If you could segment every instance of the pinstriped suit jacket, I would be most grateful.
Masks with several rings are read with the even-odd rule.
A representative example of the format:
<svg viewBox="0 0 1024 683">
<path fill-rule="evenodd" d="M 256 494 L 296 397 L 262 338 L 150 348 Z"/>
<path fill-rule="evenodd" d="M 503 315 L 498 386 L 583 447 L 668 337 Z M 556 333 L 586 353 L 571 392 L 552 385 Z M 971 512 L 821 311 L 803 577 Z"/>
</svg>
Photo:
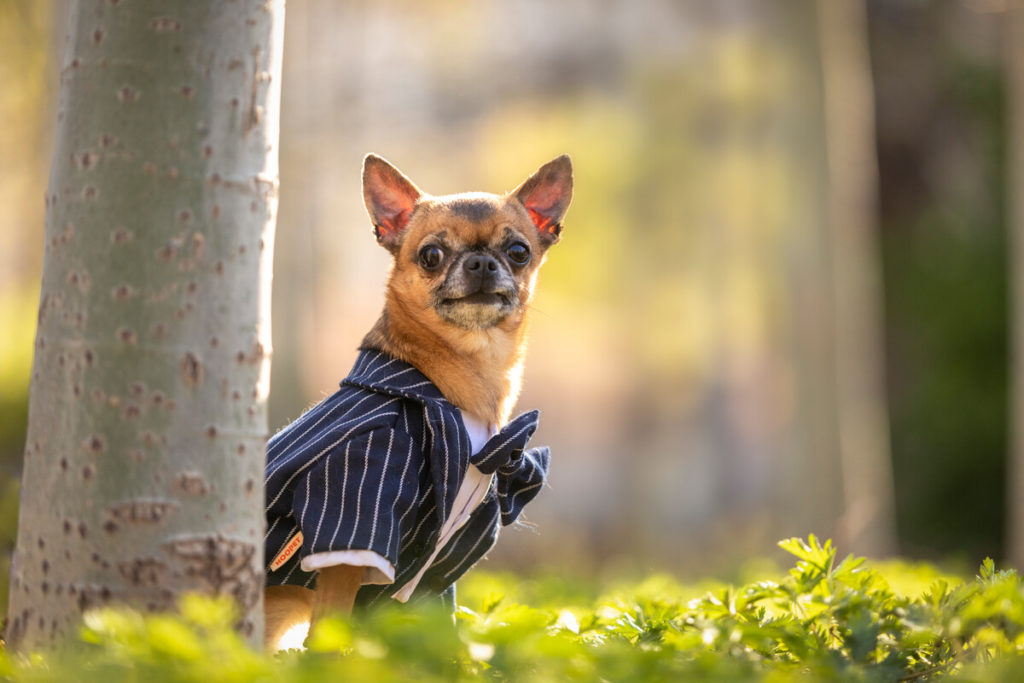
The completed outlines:
<svg viewBox="0 0 1024 683">
<path fill-rule="evenodd" d="M 440 552 L 419 583 L 413 598 L 444 592 L 494 545 L 500 525 L 510 525 L 545 483 L 549 460 L 547 447 L 525 449 L 538 424 L 538 411 L 527 412 L 509 423 L 474 456 L 459 410 L 448 402 L 437 388 L 413 366 L 374 350 L 363 350 L 341 388 L 270 439 L 265 477 L 267 528 L 265 547 L 268 585 L 314 586 L 315 574 L 301 571 L 301 558 L 309 554 L 339 550 L 371 550 L 388 559 L 395 567 L 394 585 L 363 585 L 357 596 L 357 604 L 370 604 L 391 595 L 416 574 L 430 556 L 470 462 L 486 474 L 495 473 L 491 489 L 465 525 Z M 271 562 L 300 529 L 304 538 L 301 550 L 273 572 Z"/>
</svg>

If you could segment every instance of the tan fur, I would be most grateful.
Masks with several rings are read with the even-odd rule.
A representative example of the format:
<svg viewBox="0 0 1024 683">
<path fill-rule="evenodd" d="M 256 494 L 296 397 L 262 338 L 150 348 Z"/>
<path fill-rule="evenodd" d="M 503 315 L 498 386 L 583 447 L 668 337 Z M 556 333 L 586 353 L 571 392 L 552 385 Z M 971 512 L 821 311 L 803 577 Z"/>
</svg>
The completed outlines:
<svg viewBox="0 0 1024 683">
<path fill-rule="evenodd" d="M 294 627 L 308 622 L 312 625 L 331 613 L 347 614 L 351 611 L 365 568 L 346 565 L 339 565 L 319 570 L 316 591 L 297 586 L 270 586 L 265 589 L 265 620 L 264 643 L 265 649 L 276 650 L 283 636 Z"/>
<path fill-rule="evenodd" d="M 418 368 L 461 411 L 498 428 L 506 422 L 519 393 L 526 343 L 527 315 L 538 272 L 548 248 L 557 241 L 572 192 L 572 172 L 568 157 L 560 157 L 542 167 L 518 188 L 507 195 L 475 193 L 435 197 L 425 194 L 385 160 L 371 155 L 364 160 L 363 181 L 364 198 L 379 242 L 394 254 L 394 264 L 387 283 L 384 310 L 363 341 L 362 347 L 383 351 Z M 342 565 L 319 570 L 315 591 L 289 586 L 269 587 L 266 592 L 266 647 L 273 649 L 287 630 L 310 619 L 313 623 L 329 612 L 350 612 L 365 568 Z M 491 284 L 500 291 L 487 290 L 459 265 L 459 258 L 486 253 L 502 260 Z M 441 245 L 448 256 L 446 267 L 433 272 L 420 266 L 419 253 L 425 245 Z M 506 260 L 508 244 L 518 240 L 529 246 L 531 260 L 522 267 Z M 480 293 L 501 297 L 499 302 L 480 304 L 467 300 Z"/>
<path fill-rule="evenodd" d="M 276 651 L 281 640 L 289 630 L 299 625 L 310 621 L 314 591 L 298 586 L 269 586 L 265 589 L 264 602 L 264 647 L 270 651 Z"/>
<path fill-rule="evenodd" d="M 487 195 L 496 208 L 494 216 L 482 224 L 455 215 L 447 208 L 454 197 L 424 199 L 413 216 L 387 284 L 385 309 L 381 317 L 364 340 L 363 347 L 379 349 L 415 366 L 436 385 L 450 402 L 477 418 L 498 425 L 504 424 L 519 393 L 522 365 L 525 355 L 527 309 L 532 298 L 536 272 L 542 263 L 544 250 L 527 213 L 514 199 Z M 417 265 L 416 255 L 425 240 L 443 230 L 446 244 L 457 250 L 478 244 L 498 244 L 503 238 L 505 228 L 511 228 L 513 235 L 529 243 L 535 256 L 519 275 L 519 309 L 496 326 L 486 329 L 466 329 L 445 322 L 431 305 L 429 282 Z"/>
</svg>

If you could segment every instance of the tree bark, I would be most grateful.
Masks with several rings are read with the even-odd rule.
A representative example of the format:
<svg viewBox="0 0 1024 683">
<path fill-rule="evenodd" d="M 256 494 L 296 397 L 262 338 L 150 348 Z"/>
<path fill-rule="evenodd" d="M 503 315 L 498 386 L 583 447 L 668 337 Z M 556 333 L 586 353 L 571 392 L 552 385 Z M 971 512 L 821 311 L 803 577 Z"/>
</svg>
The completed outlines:
<svg viewBox="0 0 1024 683">
<path fill-rule="evenodd" d="M 239 628 L 258 644 L 262 628 L 262 486 L 270 346 L 269 314 L 270 270 L 277 197 L 277 144 L 284 0 L 134 0 L 79 0 L 71 5 L 53 164 L 46 202 L 46 239 L 17 545 L 13 563 L 7 639 L 18 650 L 48 645 L 72 630 L 84 609 L 120 602 L 148 610 L 171 609 L 182 592 L 193 591 L 232 595 L 240 605 Z"/>
<path fill-rule="evenodd" d="M 1010 561 L 1019 569 L 1024 569 L 1024 188 L 1024 88 L 1024 0 L 1011 0 L 1003 26 L 1009 109 L 1008 117 L 1010 148 L 1008 163 L 1008 188 L 1007 193 L 1010 243 L 1011 303 L 1010 320 L 1012 340 L 1011 347 L 1011 397 L 1010 430 L 1011 448 L 1008 465 L 1008 536 L 1007 543 Z"/>
<path fill-rule="evenodd" d="M 893 482 L 885 385 L 881 300 L 880 250 L 877 229 L 877 161 L 875 150 L 874 104 L 867 35 L 866 9 L 863 0 L 819 0 L 817 5 L 822 66 L 826 148 L 829 183 L 828 218 L 834 297 L 835 382 L 839 456 L 844 491 L 843 511 L 837 530 L 837 540 L 859 554 L 881 555 L 895 553 Z"/>
</svg>

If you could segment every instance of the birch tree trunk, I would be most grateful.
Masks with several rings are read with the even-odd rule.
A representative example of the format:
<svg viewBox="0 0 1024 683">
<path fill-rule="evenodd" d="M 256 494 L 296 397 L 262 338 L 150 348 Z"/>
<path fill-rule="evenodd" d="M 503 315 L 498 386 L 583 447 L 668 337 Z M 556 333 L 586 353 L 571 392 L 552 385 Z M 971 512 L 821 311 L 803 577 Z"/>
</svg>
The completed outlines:
<svg viewBox="0 0 1024 683">
<path fill-rule="evenodd" d="M 882 555 L 895 552 L 893 483 L 884 374 L 880 258 L 877 229 L 877 165 L 874 120 L 874 101 L 868 48 L 866 8 L 863 0 L 819 0 L 817 4 L 822 65 L 826 147 L 829 182 L 828 220 L 834 295 L 835 382 L 839 456 L 844 492 L 843 511 L 837 530 L 837 540 L 859 554 Z"/>
<path fill-rule="evenodd" d="M 1010 322 L 1012 332 L 1011 355 L 1012 378 L 1010 407 L 1011 450 L 1008 465 L 1008 551 L 1011 562 L 1019 569 L 1024 568 L 1024 0 L 1010 0 L 1004 25 L 1004 41 L 1008 88 L 1010 153 L 1008 161 L 1008 188 L 1007 192 L 1010 242 L 1011 305 Z"/>
<path fill-rule="evenodd" d="M 111 603 L 127 603 L 149 611 L 170 608 L 184 591 L 231 594 L 241 606 L 240 629 L 257 643 L 262 629 L 262 485 L 269 365 L 270 272 L 277 189 L 277 144 L 284 0 L 134 0 L 79 0 L 71 5 L 53 164 L 47 197 L 46 240 L 17 545 L 13 564 L 7 638 L 19 650 L 47 645 L 72 630 L 84 609 Z"/>
</svg>

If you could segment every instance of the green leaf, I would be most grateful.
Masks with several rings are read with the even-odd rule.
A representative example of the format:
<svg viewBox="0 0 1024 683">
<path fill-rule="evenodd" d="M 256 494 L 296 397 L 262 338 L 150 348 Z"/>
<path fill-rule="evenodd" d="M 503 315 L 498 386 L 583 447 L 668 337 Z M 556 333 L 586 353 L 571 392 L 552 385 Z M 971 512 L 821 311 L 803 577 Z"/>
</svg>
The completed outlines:
<svg viewBox="0 0 1024 683">
<path fill-rule="evenodd" d="M 509 574 L 474 576 L 469 592 L 472 607 L 458 607 L 455 617 L 434 605 L 410 606 L 389 605 L 344 619 L 323 619 L 308 640 L 309 649 L 272 656 L 247 649 L 233 629 L 235 613 L 229 601 L 193 596 L 182 600 L 178 615 L 142 615 L 127 609 L 98 609 L 85 615 L 81 647 L 33 657 L 0 657 L 0 676 L 11 680 L 138 681 L 279 681 L 301 683 L 326 680 L 423 681 L 695 680 L 708 682 L 822 680 L 834 681 L 963 680 L 990 683 L 1018 679 L 1024 657 L 1024 588 L 1018 575 L 987 560 L 969 582 L 927 565 L 871 561 L 849 555 L 837 563 L 833 543 L 811 536 L 779 543 L 796 558 L 794 568 L 735 587 L 716 580 L 687 585 L 661 574 L 632 583 L 601 585 L 557 575 L 518 580 Z"/>
</svg>

